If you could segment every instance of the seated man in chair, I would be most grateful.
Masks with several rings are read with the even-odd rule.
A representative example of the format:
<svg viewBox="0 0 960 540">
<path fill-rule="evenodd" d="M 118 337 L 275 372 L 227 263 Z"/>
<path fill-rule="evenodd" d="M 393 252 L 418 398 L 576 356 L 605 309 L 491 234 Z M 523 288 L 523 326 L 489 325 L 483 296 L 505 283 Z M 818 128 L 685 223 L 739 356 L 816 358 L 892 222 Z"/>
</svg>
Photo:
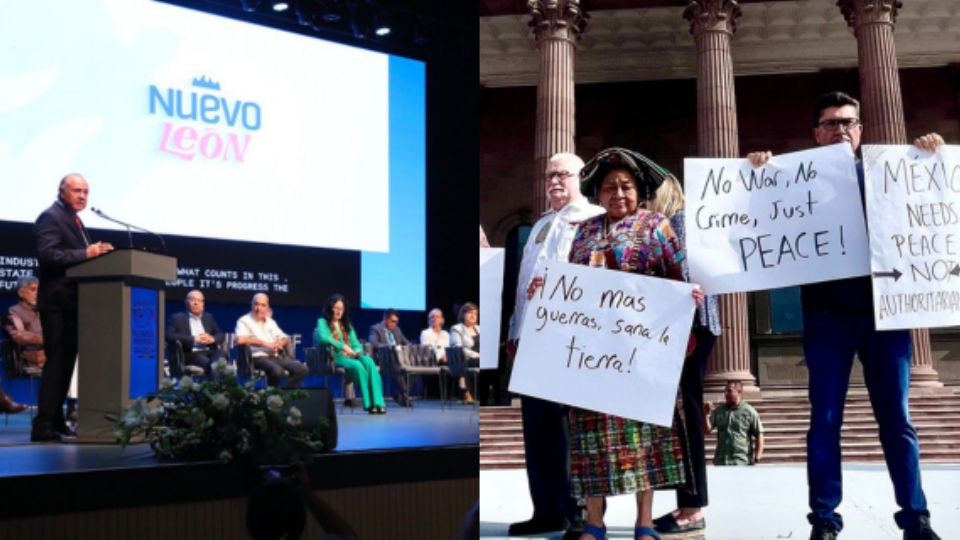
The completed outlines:
<svg viewBox="0 0 960 540">
<path fill-rule="evenodd" d="M 43 337 L 39 313 L 37 309 L 37 299 L 39 287 L 39 279 L 32 276 L 18 278 L 17 285 L 17 294 L 20 299 L 19 303 L 9 306 L 5 323 L 6 333 L 12 341 L 20 345 L 27 365 L 41 370 L 46 362 L 43 346 Z"/>
<path fill-rule="evenodd" d="M 268 296 L 263 293 L 256 293 L 251 301 L 251 312 L 238 319 L 236 327 L 237 344 L 249 346 L 255 368 L 265 371 L 269 386 L 277 386 L 285 369 L 289 375 L 282 388 L 298 388 L 309 371 L 307 366 L 297 361 L 287 353 L 287 348 L 290 343 L 290 337 L 283 332 L 271 316 Z"/>
<path fill-rule="evenodd" d="M 43 340 L 39 314 L 36 308 L 39 283 L 38 279 L 32 275 L 17 279 L 17 293 L 20 300 L 17 304 L 10 306 L 4 319 L 4 337 L 19 346 L 26 365 L 41 370 L 46 360 L 43 348 Z M 28 409 L 27 405 L 15 402 L 0 389 L 0 413 L 18 413 Z"/>
<path fill-rule="evenodd" d="M 382 322 L 372 325 L 369 330 L 368 342 L 376 347 L 393 346 L 405 346 L 410 344 L 398 325 L 400 315 L 393 308 L 385 310 Z M 397 389 L 394 399 L 401 406 L 408 406 L 410 402 L 406 379 L 396 367 L 394 370 Z"/>
<path fill-rule="evenodd" d="M 184 364 L 196 366 L 202 369 L 206 377 L 211 377 L 211 365 L 219 359 L 227 357 L 221 347 L 224 340 L 224 335 L 211 314 L 204 311 L 205 301 L 203 293 L 198 290 L 192 290 L 187 295 L 185 301 L 187 311 L 173 314 L 170 318 L 166 333 L 166 338 L 171 347 L 180 347 L 184 354 Z"/>
</svg>

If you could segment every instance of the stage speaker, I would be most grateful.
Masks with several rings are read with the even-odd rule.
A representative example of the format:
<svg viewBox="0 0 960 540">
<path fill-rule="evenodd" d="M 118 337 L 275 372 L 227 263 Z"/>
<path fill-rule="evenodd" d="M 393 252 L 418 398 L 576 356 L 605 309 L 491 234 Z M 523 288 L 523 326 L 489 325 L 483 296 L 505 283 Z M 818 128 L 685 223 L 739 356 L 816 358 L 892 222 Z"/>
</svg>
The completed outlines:
<svg viewBox="0 0 960 540">
<path fill-rule="evenodd" d="M 309 428 L 313 428 L 324 419 L 326 424 L 322 440 L 324 447 L 323 451 L 331 451 L 335 449 L 338 443 L 338 430 L 335 406 L 331 391 L 327 388 L 301 389 L 307 392 L 307 396 L 301 399 L 291 401 L 289 406 L 295 406 L 301 411 L 303 424 Z"/>
</svg>

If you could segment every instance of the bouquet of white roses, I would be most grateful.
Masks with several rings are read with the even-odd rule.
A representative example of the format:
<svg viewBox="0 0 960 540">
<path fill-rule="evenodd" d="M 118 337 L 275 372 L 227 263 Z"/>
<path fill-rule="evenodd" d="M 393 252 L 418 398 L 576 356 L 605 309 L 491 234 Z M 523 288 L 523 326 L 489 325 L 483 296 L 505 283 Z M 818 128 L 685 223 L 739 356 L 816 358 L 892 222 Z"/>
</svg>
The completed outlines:
<svg viewBox="0 0 960 540">
<path fill-rule="evenodd" d="M 238 381 L 235 368 L 222 359 L 213 364 L 214 379 L 197 382 L 186 375 L 178 381 L 163 378 L 158 392 L 137 400 L 120 416 L 107 416 L 117 423 L 115 433 L 121 445 L 126 446 L 141 435 L 160 459 L 175 461 L 202 460 L 219 460 L 225 462 L 244 462 L 257 465 L 309 461 L 312 455 L 320 450 L 324 423 L 310 430 L 301 424 L 301 411 L 288 403 L 305 395 L 304 391 L 273 388 L 256 389 L 256 379 L 242 384 Z"/>
</svg>

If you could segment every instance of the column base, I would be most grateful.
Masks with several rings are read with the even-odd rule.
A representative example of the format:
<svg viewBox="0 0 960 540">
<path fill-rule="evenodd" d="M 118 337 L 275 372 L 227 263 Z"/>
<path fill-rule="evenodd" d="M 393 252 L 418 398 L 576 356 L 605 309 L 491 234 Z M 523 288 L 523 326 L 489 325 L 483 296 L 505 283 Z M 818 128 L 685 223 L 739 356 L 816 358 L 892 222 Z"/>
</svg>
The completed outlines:
<svg viewBox="0 0 960 540">
<path fill-rule="evenodd" d="M 926 366 L 913 366 L 910 373 L 910 388 L 943 388 L 944 384 L 939 381 L 939 374 L 932 367 Z"/>
</svg>

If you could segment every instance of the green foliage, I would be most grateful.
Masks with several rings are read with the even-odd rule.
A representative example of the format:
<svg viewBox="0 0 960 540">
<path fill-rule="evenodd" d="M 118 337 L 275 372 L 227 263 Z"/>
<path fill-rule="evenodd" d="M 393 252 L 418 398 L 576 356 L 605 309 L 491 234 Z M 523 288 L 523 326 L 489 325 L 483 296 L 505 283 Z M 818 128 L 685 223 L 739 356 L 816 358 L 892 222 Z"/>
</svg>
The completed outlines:
<svg viewBox="0 0 960 540">
<path fill-rule="evenodd" d="M 213 366 L 217 379 L 197 382 L 186 376 L 176 383 L 169 379 L 162 380 L 159 391 L 135 402 L 121 415 L 108 415 L 109 419 L 117 423 L 114 432 L 120 445 L 126 446 L 142 435 L 158 458 L 171 461 L 214 460 L 260 465 L 310 461 L 312 455 L 322 449 L 323 423 L 311 430 L 302 425 L 299 410 L 289 405 L 290 401 L 306 396 L 302 390 L 284 390 L 276 388 L 255 389 L 255 380 L 240 385 L 234 369 L 221 360 Z"/>
</svg>

